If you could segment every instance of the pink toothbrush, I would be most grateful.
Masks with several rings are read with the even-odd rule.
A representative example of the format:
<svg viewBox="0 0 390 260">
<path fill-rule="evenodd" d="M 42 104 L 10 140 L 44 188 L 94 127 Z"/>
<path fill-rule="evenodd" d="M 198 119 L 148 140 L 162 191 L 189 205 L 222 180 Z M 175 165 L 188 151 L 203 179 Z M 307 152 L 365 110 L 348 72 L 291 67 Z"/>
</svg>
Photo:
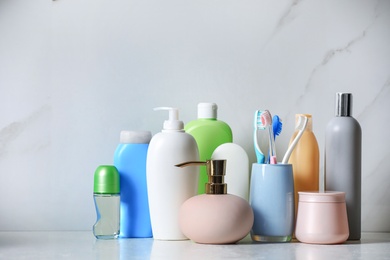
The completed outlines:
<svg viewBox="0 0 390 260">
<path fill-rule="evenodd" d="M 270 164 L 277 164 L 276 152 L 274 139 L 273 136 L 274 136 L 273 132 L 272 121 L 272 117 L 271 113 L 267 110 L 265 110 L 261 115 L 261 121 L 264 127 L 268 127 L 269 133 L 269 137 L 270 155 Z"/>
</svg>

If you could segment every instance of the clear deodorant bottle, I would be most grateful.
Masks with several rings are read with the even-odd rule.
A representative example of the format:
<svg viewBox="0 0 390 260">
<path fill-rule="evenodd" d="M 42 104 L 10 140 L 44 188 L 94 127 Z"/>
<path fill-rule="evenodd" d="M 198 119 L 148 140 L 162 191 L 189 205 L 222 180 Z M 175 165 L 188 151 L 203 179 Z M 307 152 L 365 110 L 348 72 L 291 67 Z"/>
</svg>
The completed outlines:
<svg viewBox="0 0 390 260">
<path fill-rule="evenodd" d="M 97 239 L 114 239 L 119 236 L 120 228 L 120 179 L 119 174 L 115 166 L 107 165 L 97 167 L 94 176 L 94 199 L 97 216 L 97 220 L 93 227 L 93 233 Z"/>
</svg>

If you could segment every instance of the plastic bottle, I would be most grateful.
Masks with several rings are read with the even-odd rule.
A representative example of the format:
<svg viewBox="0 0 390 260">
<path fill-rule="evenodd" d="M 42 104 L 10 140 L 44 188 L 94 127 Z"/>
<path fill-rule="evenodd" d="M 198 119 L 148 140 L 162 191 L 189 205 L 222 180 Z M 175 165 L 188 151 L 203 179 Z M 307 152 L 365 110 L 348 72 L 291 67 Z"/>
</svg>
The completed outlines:
<svg viewBox="0 0 390 260">
<path fill-rule="evenodd" d="M 120 232 L 120 179 L 118 171 L 114 166 L 107 165 L 97 167 L 94 176 L 94 200 L 97 216 L 97 220 L 93 227 L 93 233 L 96 238 L 101 239 L 113 239 L 117 238 Z"/>
<path fill-rule="evenodd" d="M 146 160 L 149 143 L 151 139 L 151 132 L 147 131 L 121 131 L 120 136 L 120 142 L 114 154 L 114 164 L 119 171 L 121 190 L 120 210 L 121 214 L 120 219 L 120 237 L 129 238 L 145 238 L 152 237 L 152 230 L 150 220 L 149 206 L 147 193 L 146 174 Z"/>
<path fill-rule="evenodd" d="M 295 148 L 291 154 L 288 163 L 293 165 L 294 186 L 295 210 L 295 216 L 297 212 L 298 198 L 298 191 L 319 191 L 319 149 L 317 141 L 315 136 L 312 130 L 312 115 L 308 114 L 302 114 L 308 118 L 307 126 Z M 295 131 L 293 135 L 290 140 L 290 144 L 292 142 L 299 131 Z M 296 114 L 296 124 L 298 124 L 300 114 Z"/>
<path fill-rule="evenodd" d="M 229 194 L 235 195 L 240 197 L 248 201 L 249 199 L 249 186 L 250 182 L 249 167 L 249 159 L 247 154 L 243 148 L 237 144 L 233 143 L 226 143 L 217 147 L 214 151 L 212 155 L 212 160 L 222 159 L 227 160 L 225 181 L 229 188 Z"/>
<path fill-rule="evenodd" d="M 328 124 L 326 129 L 325 146 L 325 184 L 327 190 L 336 191 L 341 191 L 346 193 L 346 201 L 349 229 L 349 240 L 359 240 L 361 237 L 361 168 L 362 152 L 361 148 L 362 142 L 362 131 L 360 125 L 356 119 L 352 117 L 352 93 L 336 93 L 336 115 Z"/>
<path fill-rule="evenodd" d="M 197 243 L 212 244 L 229 244 L 237 242 L 246 236 L 252 227 L 254 219 L 253 211 L 248 202 L 240 197 L 227 193 L 227 186 L 224 180 L 226 160 L 209 160 L 205 162 L 189 162 L 176 165 L 182 167 L 193 165 L 206 165 L 208 176 L 208 181 L 206 184 L 206 194 L 201 194 L 188 199 L 182 206 L 180 210 L 180 227 L 184 234 Z"/>
<path fill-rule="evenodd" d="M 198 103 L 198 119 L 191 121 L 185 125 L 185 131 L 190 134 L 194 137 L 197 143 L 199 151 L 200 160 L 205 161 L 210 159 L 214 150 L 220 145 L 224 143 L 229 143 L 233 141 L 232 132 L 230 126 L 226 123 L 217 119 L 217 112 L 218 106 L 214 103 Z M 201 194 L 205 193 L 205 188 L 204 184 L 206 183 L 208 178 L 206 170 L 202 166 L 200 170 L 199 180 L 198 193 Z"/>
<path fill-rule="evenodd" d="M 183 240 L 188 238 L 180 231 L 178 216 L 181 205 L 189 198 L 197 194 L 198 182 L 198 178 L 197 169 L 189 168 L 183 170 L 174 166 L 182 161 L 195 161 L 199 160 L 198 148 L 195 139 L 184 131 L 183 126 L 183 122 L 178 120 L 178 108 L 162 107 L 154 110 L 169 110 L 169 120 L 165 121 L 162 132 L 158 133 L 152 137 L 147 154 L 147 183 L 151 221 L 153 234 L 154 239 L 163 240 Z"/>
</svg>

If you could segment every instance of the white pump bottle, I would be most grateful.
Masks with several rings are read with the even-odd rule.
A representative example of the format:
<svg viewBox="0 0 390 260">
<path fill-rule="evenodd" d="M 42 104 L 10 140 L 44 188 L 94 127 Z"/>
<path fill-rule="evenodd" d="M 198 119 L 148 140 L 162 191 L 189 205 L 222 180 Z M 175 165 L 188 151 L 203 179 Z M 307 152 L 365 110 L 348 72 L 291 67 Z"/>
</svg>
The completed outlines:
<svg viewBox="0 0 390 260">
<path fill-rule="evenodd" d="M 195 161 L 199 160 L 198 148 L 195 139 L 184 131 L 184 126 L 183 122 L 178 120 L 178 109 L 169 107 L 160 107 L 153 110 L 169 110 L 169 120 L 165 120 L 162 132 L 158 133 L 151 139 L 147 155 L 147 163 L 146 167 L 148 195 L 152 230 L 154 239 L 161 240 L 182 240 L 189 239 L 180 231 L 179 220 L 179 213 L 181 205 L 188 199 L 193 196 L 197 195 L 198 183 L 198 171 L 197 167 L 189 167 L 182 169 L 174 166 L 185 161 Z"/>
</svg>

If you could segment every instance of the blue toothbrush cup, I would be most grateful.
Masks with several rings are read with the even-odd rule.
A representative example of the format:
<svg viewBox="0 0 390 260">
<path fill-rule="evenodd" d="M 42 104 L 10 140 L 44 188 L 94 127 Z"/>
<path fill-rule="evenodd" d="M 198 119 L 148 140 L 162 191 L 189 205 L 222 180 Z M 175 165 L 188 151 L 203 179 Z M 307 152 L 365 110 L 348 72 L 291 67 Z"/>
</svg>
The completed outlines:
<svg viewBox="0 0 390 260">
<path fill-rule="evenodd" d="M 252 241 L 269 242 L 287 242 L 291 241 L 294 229 L 295 216 L 294 215 L 294 191 L 293 170 L 291 164 L 263 164 L 253 163 L 252 170 L 250 188 L 250 204 L 254 213 L 254 223 L 251 232 Z"/>
</svg>

